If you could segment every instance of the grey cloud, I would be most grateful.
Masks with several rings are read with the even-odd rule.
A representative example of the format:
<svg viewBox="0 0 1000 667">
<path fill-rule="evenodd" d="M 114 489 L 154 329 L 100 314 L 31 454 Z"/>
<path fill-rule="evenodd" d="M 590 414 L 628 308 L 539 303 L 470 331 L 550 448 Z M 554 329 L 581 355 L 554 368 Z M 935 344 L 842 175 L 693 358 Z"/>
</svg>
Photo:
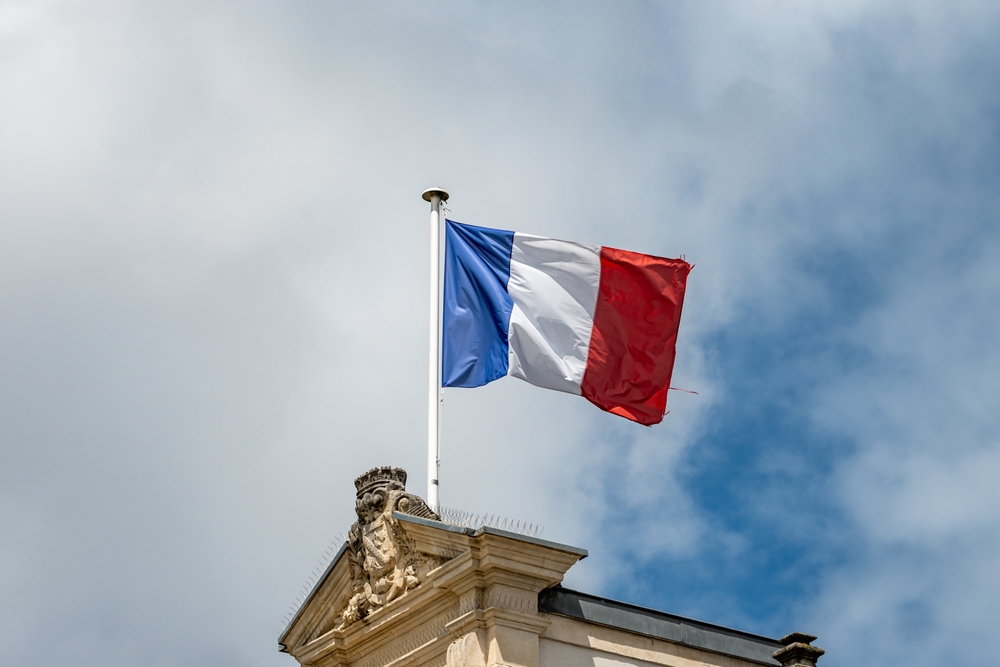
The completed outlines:
<svg viewBox="0 0 1000 667">
<path fill-rule="evenodd" d="M 691 499 L 683 469 L 732 388 L 710 340 L 726 327 L 793 330 L 807 305 L 826 303 L 835 289 L 808 264 L 825 248 L 880 263 L 877 293 L 830 342 L 864 350 L 876 362 L 860 371 L 813 359 L 830 376 L 824 390 L 806 391 L 802 408 L 818 428 L 847 435 L 859 451 L 840 460 L 825 486 L 862 545 L 851 562 L 825 573 L 817 613 L 791 612 L 831 638 L 830 666 L 875 652 L 882 629 L 911 644 L 914 665 L 960 654 L 963 632 L 981 636 L 996 619 L 989 605 L 995 528 L 992 309 L 996 296 L 990 187 L 995 177 L 995 90 L 982 84 L 997 55 L 988 42 L 998 18 L 989 3 L 821 3 L 535 4 L 399 3 L 19 3 L 0 3 L 0 392 L 0 566 L 0 630 L 12 665 L 74 657 L 79 664 L 289 664 L 273 650 L 280 616 L 328 543 L 351 523 L 351 479 L 372 464 L 404 465 L 417 492 L 423 490 L 426 211 L 418 193 L 434 183 L 450 188 L 457 220 L 670 255 L 683 252 L 695 263 L 674 384 L 701 392 L 673 397 L 666 425 L 642 433 L 576 399 L 510 382 L 445 397 L 444 503 L 543 523 L 546 536 L 592 549 L 574 581 L 597 590 L 639 565 L 720 551 L 740 557 L 747 542 Z M 945 271 L 934 250 L 979 246 L 957 272 Z M 723 610 L 739 600 L 705 599 L 704 610 Z M 926 389 L 940 386 L 940 404 L 926 408 Z"/>
</svg>

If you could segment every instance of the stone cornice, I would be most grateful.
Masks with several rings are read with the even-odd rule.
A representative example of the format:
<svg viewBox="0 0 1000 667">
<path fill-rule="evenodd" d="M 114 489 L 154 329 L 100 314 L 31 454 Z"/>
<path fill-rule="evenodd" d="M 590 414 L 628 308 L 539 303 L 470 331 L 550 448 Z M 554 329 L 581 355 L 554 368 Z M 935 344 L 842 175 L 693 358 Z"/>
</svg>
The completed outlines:
<svg viewBox="0 0 1000 667">
<path fill-rule="evenodd" d="M 414 665 L 442 652 L 456 636 L 497 627 L 538 636 L 549 622 L 537 613 L 537 593 L 560 582 L 567 569 L 587 554 L 581 549 L 493 529 L 474 530 L 396 512 L 391 516 L 416 555 L 436 558 L 441 564 L 426 573 L 420 583 L 401 597 L 371 611 L 367 616 L 344 627 L 335 626 L 335 618 L 351 593 L 346 557 L 329 567 L 328 574 L 305 603 L 282 638 L 288 652 L 302 664 L 329 667 L 348 664 L 364 667 L 373 660 L 380 665 Z"/>
</svg>

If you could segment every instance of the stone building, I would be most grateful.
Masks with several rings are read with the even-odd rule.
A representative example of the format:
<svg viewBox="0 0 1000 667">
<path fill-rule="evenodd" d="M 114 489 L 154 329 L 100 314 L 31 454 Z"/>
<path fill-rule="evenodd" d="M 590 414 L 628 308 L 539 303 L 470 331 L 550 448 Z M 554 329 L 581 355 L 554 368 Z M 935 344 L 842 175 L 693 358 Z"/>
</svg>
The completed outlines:
<svg viewBox="0 0 1000 667">
<path fill-rule="evenodd" d="M 349 537 L 281 635 L 278 645 L 305 667 L 588 667 L 649 666 L 689 667 L 814 666 L 823 649 L 809 645 L 816 637 L 796 632 L 776 640 L 566 589 L 560 585 L 566 570 L 588 554 L 582 549 L 488 527 L 472 529 L 443 522 L 418 496 L 405 492 L 406 473 L 399 468 L 376 468 L 356 479 L 358 520 L 351 528 Z"/>
</svg>

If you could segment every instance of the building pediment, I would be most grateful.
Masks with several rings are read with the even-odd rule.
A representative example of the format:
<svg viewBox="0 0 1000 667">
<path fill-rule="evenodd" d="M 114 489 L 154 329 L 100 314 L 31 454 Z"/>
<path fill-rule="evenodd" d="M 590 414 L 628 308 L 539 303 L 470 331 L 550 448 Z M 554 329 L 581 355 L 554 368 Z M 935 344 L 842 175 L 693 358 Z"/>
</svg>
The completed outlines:
<svg viewBox="0 0 1000 667">
<path fill-rule="evenodd" d="M 491 528 L 472 529 L 445 523 L 417 496 L 405 492 L 405 473 L 398 469 L 383 468 L 370 471 L 358 479 L 357 519 L 348 538 L 280 638 L 278 642 L 302 664 L 321 665 L 350 664 L 365 667 L 388 664 L 416 650 L 444 652 L 459 628 L 484 626 L 487 617 L 505 616 L 507 623 L 538 625 L 537 592 L 560 582 L 566 570 L 587 553 L 583 550 Z"/>
</svg>

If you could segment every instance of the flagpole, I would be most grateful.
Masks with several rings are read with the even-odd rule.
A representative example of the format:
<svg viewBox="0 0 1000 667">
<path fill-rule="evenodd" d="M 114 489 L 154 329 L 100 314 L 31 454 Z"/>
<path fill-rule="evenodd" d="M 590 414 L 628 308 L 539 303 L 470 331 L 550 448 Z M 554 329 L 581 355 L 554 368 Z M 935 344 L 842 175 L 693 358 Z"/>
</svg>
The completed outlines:
<svg viewBox="0 0 1000 667">
<path fill-rule="evenodd" d="M 449 197 L 447 192 L 439 188 L 430 188 L 423 193 L 422 198 L 431 204 L 430 221 L 430 305 L 429 328 L 428 433 L 427 466 L 427 502 L 432 511 L 439 512 L 440 429 L 440 417 L 443 394 L 441 386 L 441 262 L 442 258 L 441 245 L 441 203 L 447 201 Z"/>
</svg>

